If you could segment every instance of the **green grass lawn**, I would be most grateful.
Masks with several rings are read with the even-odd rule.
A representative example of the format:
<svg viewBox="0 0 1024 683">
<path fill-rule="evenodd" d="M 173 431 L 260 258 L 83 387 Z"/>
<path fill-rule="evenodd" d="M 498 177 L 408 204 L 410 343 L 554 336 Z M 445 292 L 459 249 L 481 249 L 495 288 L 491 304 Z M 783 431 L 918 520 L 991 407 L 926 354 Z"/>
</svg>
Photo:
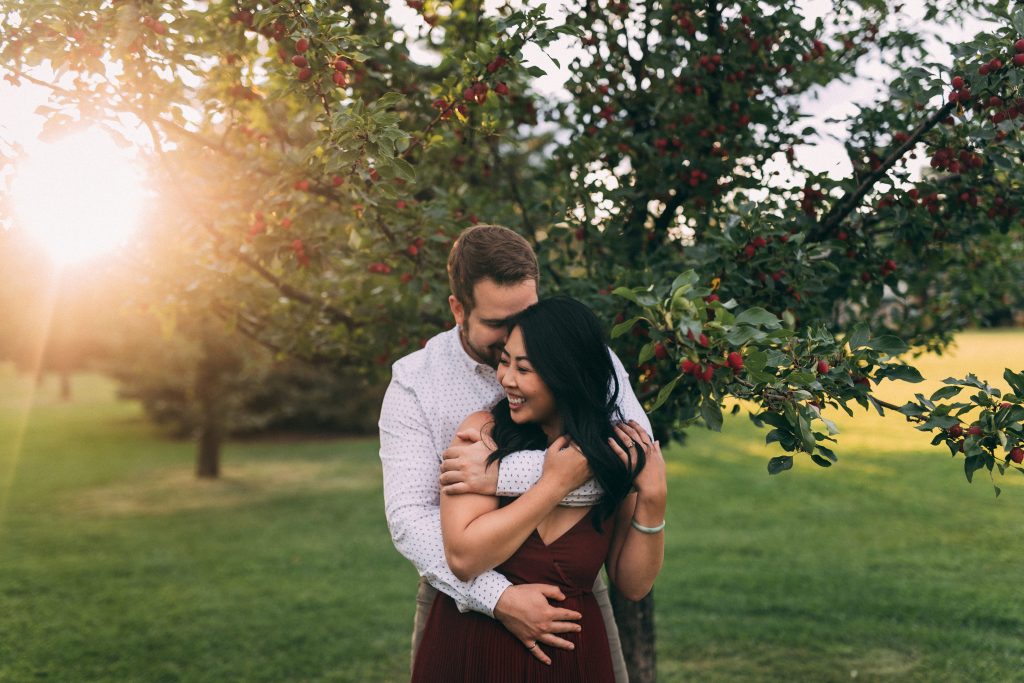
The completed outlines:
<svg viewBox="0 0 1024 683">
<path fill-rule="evenodd" d="M 0 369 L 0 681 L 405 681 L 416 572 L 391 546 L 384 519 L 375 440 L 268 441 L 232 444 L 225 453 L 223 480 L 199 483 L 191 476 L 192 445 L 161 438 L 133 404 L 116 401 L 110 383 L 93 376 L 76 377 L 74 403 L 61 404 L 49 384 L 39 391 L 7 369 Z M 730 420 L 722 434 L 694 432 L 686 445 L 669 451 L 671 492 L 666 566 L 656 586 L 659 668 L 661 681 L 1024 681 L 1024 611 L 1019 578 L 1024 562 L 1024 476 L 1004 476 L 998 501 L 984 473 L 967 485 L 960 466 L 899 418 L 841 419 L 840 463 L 827 471 L 799 458 L 793 472 L 768 477 L 766 460 L 777 452 L 763 445 L 763 434 L 742 417 Z M 995 380 L 1003 364 L 1024 357 L 1024 333 L 964 334 L 960 356 L 919 363 L 933 382 L 966 367 Z M 892 401 L 907 397 L 887 388 Z"/>
</svg>

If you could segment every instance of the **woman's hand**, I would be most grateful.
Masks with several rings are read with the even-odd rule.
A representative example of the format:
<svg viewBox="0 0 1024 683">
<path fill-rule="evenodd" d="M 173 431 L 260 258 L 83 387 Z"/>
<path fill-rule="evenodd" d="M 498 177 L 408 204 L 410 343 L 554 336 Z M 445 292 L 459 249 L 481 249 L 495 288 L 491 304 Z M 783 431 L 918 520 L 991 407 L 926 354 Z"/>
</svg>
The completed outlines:
<svg viewBox="0 0 1024 683">
<path fill-rule="evenodd" d="M 561 436 L 548 447 L 545 457 L 542 479 L 548 479 L 564 490 L 566 494 L 585 484 L 592 476 L 588 462 L 578 446 L 565 436 Z"/>
<path fill-rule="evenodd" d="M 621 442 L 627 446 L 626 451 L 613 439 L 609 439 L 609 444 L 613 450 L 627 466 L 636 465 L 638 450 L 645 454 L 646 465 L 634 480 L 634 487 L 641 496 L 664 496 L 667 490 L 665 464 L 660 448 L 660 443 L 652 440 L 638 423 L 633 421 L 614 426 L 614 431 Z"/>
</svg>

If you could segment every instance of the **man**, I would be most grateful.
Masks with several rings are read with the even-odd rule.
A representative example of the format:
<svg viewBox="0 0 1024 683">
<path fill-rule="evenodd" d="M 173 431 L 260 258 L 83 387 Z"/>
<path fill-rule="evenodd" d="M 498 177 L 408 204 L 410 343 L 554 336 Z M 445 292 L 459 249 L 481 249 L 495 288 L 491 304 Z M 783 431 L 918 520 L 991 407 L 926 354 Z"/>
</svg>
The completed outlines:
<svg viewBox="0 0 1024 683">
<path fill-rule="evenodd" d="M 451 292 L 449 302 L 457 328 L 436 335 L 421 349 L 395 362 L 379 421 L 386 515 L 395 547 L 415 565 L 421 577 L 413 639 L 413 658 L 437 589 L 452 597 L 462 611 L 473 610 L 499 619 L 540 661 L 551 662 L 541 645 L 568 648 L 572 645 L 558 635 L 578 631 L 579 614 L 550 604 L 565 599 L 556 585 L 514 585 L 492 569 L 468 582 L 458 581 L 446 563 L 440 524 L 439 499 L 442 482 L 446 494 L 475 493 L 518 497 L 541 477 L 545 451 L 514 453 L 503 459 L 499 466 L 487 467 L 484 463 L 488 451 L 482 443 L 449 449 L 459 423 L 472 412 L 491 408 L 504 394 L 494 372 L 513 316 L 537 301 L 538 268 L 535 254 L 524 238 L 505 227 L 479 224 L 464 231 L 453 246 L 447 262 Z M 650 434 L 650 425 L 633 392 L 622 364 L 613 355 L 620 386 L 620 407 L 625 418 L 639 423 Z M 604 614 L 618 681 L 626 681 L 620 643 L 603 579 L 594 590 Z M 601 493 L 594 482 L 565 482 L 564 497 L 549 501 L 552 509 L 559 504 L 592 504 Z M 438 480 L 443 452 L 445 473 Z"/>
</svg>

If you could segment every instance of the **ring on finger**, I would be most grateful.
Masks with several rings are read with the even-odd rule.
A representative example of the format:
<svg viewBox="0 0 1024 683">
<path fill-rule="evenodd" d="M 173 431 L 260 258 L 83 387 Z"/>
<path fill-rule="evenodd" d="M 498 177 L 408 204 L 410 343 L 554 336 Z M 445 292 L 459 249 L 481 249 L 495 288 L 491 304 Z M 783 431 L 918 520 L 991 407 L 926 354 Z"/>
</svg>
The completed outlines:
<svg viewBox="0 0 1024 683">
<path fill-rule="evenodd" d="M 532 645 L 528 646 L 527 650 L 531 650 L 537 647 L 537 643 L 535 641 Z"/>
</svg>

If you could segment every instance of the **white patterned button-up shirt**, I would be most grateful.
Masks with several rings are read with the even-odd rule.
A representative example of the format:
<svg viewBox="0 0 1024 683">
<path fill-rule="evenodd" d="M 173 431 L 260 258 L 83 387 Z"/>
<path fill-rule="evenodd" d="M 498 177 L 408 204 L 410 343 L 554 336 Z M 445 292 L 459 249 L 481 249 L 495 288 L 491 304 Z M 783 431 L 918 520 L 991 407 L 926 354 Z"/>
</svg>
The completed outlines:
<svg viewBox="0 0 1024 683">
<path fill-rule="evenodd" d="M 394 545 L 436 589 L 452 597 L 462 611 L 473 610 L 492 616 L 495 604 L 511 582 L 494 570 L 488 571 L 466 583 L 456 578 L 446 563 L 441 531 L 439 503 L 441 454 L 451 443 L 460 424 L 471 413 L 492 408 L 504 395 L 493 368 L 473 360 L 461 346 L 458 327 L 430 338 L 425 347 L 397 361 L 392 367 L 392 379 L 384 397 L 379 423 L 384 486 L 385 512 Z M 528 451 L 508 455 L 500 462 L 497 495 L 520 496 L 541 477 L 545 451 Z M 628 376 L 618 358 L 612 355 L 620 386 L 619 405 L 625 418 L 639 422 L 650 433 L 651 427 L 631 387 Z M 590 505 L 600 496 L 600 487 L 592 480 L 568 496 L 565 504 Z"/>
</svg>

